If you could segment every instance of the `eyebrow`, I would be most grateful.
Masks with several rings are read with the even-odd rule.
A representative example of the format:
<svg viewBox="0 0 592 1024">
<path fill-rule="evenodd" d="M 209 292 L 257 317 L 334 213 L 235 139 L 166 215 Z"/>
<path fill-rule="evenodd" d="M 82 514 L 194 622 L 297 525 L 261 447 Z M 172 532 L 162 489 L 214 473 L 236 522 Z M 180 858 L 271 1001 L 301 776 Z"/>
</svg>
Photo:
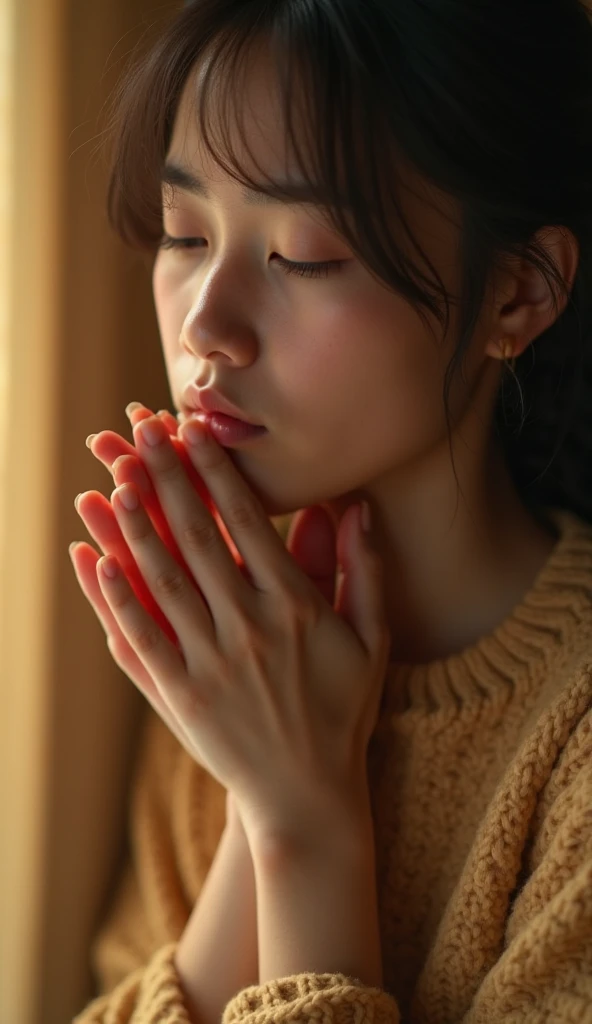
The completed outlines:
<svg viewBox="0 0 592 1024">
<path fill-rule="evenodd" d="M 272 203 L 287 205 L 313 205 L 319 207 L 324 207 L 328 205 L 328 197 L 324 198 L 321 189 L 306 182 L 295 182 L 286 181 L 261 186 L 261 191 L 243 186 L 242 193 L 245 203 L 252 205 L 264 205 Z M 209 198 L 210 192 L 206 185 L 192 172 L 185 168 L 174 163 L 166 162 L 161 177 L 161 183 L 170 185 L 181 190 L 200 197 Z"/>
</svg>

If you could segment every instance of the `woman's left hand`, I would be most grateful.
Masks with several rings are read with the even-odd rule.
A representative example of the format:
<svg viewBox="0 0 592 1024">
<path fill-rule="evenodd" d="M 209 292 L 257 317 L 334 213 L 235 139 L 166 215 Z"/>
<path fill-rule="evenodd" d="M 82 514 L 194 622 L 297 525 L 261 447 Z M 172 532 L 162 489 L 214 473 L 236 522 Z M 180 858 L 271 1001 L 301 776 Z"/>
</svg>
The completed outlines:
<svg viewBox="0 0 592 1024">
<path fill-rule="evenodd" d="M 158 536 L 143 506 L 129 512 L 121 502 L 121 492 L 138 492 L 130 483 L 112 492 L 111 501 L 118 523 L 149 589 L 181 641 L 180 653 L 143 607 L 120 569 L 112 580 L 102 571 L 106 562 L 118 568 L 114 557 L 100 559 L 97 570 L 103 594 L 120 628 L 153 679 L 172 714 L 181 721 L 197 758 L 236 799 L 245 830 L 250 837 L 282 835 L 338 807 L 358 807 L 367 799 L 366 752 L 379 710 L 390 645 L 384 600 L 382 563 L 359 525 L 359 506 L 348 507 L 337 528 L 337 556 L 343 572 L 333 608 L 292 558 L 253 491 L 205 425 L 192 420 L 202 438 L 197 445 L 189 443 L 186 423 L 178 433 L 198 474 L 202 476 L 219 513 L 250 572 L 252 583 L 240 572 L 212 516 L 196 492 L 161 420 L 155 415 L 134 427 L 134 440 L 182 554 L 200 590 L 194 586 Z M 158 427 L 162 441 L 152 448 L 141 434 L 146 424 Z"/>
</svg>

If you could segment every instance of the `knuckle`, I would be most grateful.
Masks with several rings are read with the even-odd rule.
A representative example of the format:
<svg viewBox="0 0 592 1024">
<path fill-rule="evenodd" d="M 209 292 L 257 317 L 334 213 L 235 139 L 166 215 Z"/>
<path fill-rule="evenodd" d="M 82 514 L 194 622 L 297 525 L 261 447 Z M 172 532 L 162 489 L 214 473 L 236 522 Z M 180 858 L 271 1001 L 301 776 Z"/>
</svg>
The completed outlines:
<svg viewBox="0 0 592 1024">
<path fill-rule="evenodd" d="M 158 478 L 165 483 L 183 477 L 185 474 L 185 470 L 178 459 L 168 465 L 159 467 L 156 471 Z"/>
<path fill-rule="evenodd" d="M 214 549 L 219 542 L 219 535 L 217 527 L 213 520 L 207 521 L 194 521 L 187 525 L 183 530 L 183 539 L 188 549 L 200 553 L 208 552 Z"/>
<path fill-rule="evenodd" d="M 241 496 L 229 502 L 228 509 L 226 515 L 229 524 L 240 529 L 245 528 L 251 529 L 257 526 L 260 521 L 260 517 L 255 503 L 247 496 L 241 495 Z"/>
<path fill-rule="evenodd" d="M 174 569 L 167 569 L 158 574 L 155 580 L 155 588 L 158 594 L 168 598 L 177 599 L 186 593 L 185 578 L 181 572 L 173 568 Z"/>
<path fill-rule="evenodd" d="M 314 593 L 301 593 L 295 590 L 283 587 L 277 594 L 279 608 L 284 622 L 293 628 L 300 630 L 304 628 L 315 627 L 319 623 L 320 609 L 320 603 Z"/>
<path fill-rule="evenodd" d="M 110 596 L 109 601 L 110 606 L 119 612 L 123 610 L 128 606 L 130 601 L 129 594 L 125 593 L 115 593 Z"/>
<path fill-rule="evenodd" d="M 130 628 L 131 646 L 143 654 L 149 655 L 157 647 L 159 640 L 157 632 L 149 627 L 145 626 L 139 626 Z"/>
<path fill-rule="evenodd" d="M 152 525 L 149 520 L 147 523 L 142 515 L 137 522 L 134 517 L 131 522 L 127 522 L 125 526 L 126 534 L 132 542 L 146 541 L 151 538 L 153 531 Z"/>
<path fill-rule="evenodd" d="M 321 608 L 320 603 L 308 600 L 306 604 L 297 608 L 297 617 L 296 621 L 304 628 L 315 632 L 321 621 Z"/>
<path fill-rule="evenodd" d="M 250 619 L 244 618 L 239 621 L 235 630 L 235 637 L 234 639 L 235 649 L 241 662 L 247 661 L 252 661 L 259 662 L 263 660 L 264 653 L 268 648 L 269 644 L 266 641 L 262 631 L 258 625 Z"/>
</svg>

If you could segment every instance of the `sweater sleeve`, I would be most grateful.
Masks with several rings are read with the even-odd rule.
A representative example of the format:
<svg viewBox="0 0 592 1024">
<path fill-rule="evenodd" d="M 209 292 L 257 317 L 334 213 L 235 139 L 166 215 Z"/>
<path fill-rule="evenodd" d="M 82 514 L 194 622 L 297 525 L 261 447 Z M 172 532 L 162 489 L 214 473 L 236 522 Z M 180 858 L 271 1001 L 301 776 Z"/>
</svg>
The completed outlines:
<svg viewBox="0 0 592 1024">
<path fill-rule="evenodd" d="M 483 946 L 483 933 L 498 934 L 494 921 L 482 920 L 479 933 L 474 934 L 475 920 L 457 915 L 457 924 L 445 945 L 436 946 L 427 957 L 412 1003 L 410 1020 L 417 1024 L 592 1024 L 592 712 L 588 712 L 573 732 L 538 800 L 513 893 L 510 897 L 500 943 L 491 944 L 491 956 L 475 970 L 476 950 Z M 508 868 L 503 846 L 503 831 L 513 829 L 511 813 L 500 824 L 499 841 L 490 853 L 500 875 Z M 463 905 L 468 908 L 476 893 L 464 890 Z"/>
<path fill-rule="evenodd" d="M 262 985 L 245 988 L 227 1004 L 222 1017 L 222 1024 L 278 1024 L 283 1021 L 304 1024 L 321 1021 L 333 1024 L 403 1024 L 396 1000 L 383 989 L 366 986 L 358 979 L 339 974 L 325 974 L 305 973 L 279 979 L 270 980 Z"/>
<path fill-rule="evenodd" d="M 91 947 L 90 956 L 98 994 L 71 1022 L 78 1024 L 192 1024 L 173 961 L 181 937 L 210 868 L 226 822 L 225 790 L 203 769 L 192 761 L 158 715 L 150 708 L 142 734 L 131 788 L 129 849 L 115 893 Z"/>
<path fill-rule="evenodd" d="M 504 1024 L 510 1020 L 519 1024 L 556 1024 L 562 1020 L 571 1024 L 592 1024 L 592 712 L 580 723 L 539 802 L 522 875 L 519 879 L 507 922 L 504 947 L 499 958 L 483 979 L 463 1024 Z"/>
</svg>

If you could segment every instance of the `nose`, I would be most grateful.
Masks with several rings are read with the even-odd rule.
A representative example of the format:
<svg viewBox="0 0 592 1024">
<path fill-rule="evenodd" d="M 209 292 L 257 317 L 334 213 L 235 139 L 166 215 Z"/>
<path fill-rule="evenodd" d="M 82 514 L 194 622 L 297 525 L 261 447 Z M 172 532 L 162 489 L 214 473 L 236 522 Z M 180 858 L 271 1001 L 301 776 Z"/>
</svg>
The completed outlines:
<svg viewBox="0 0 592 1024">
<path fill-rule="evenodd" d="M 221 360 L 233 363 L 238 366 L 249 366 L 256 357 L 258 347 L 255 339 L 251 332 L 236 329 L 216 332 L 193 326 L 190 330 L 185 329 L 182 335 L 181 345 L 187 353 L 203 361 Z"/>
<path fill-rule="evenodd" d="M 236 273 L 233 274 L 232 283 L 229 274 L 230 267 L 223 268 L 220 262 L 204 283 L 197 300 L 186 319 L 181 333 L 182 345 L 188 353 L 202 360 L 222 359 L 243 366 L 249 365 L 257 356 L 258 340 L 252 317 L 252 296 L 242 296 L 236 282 Z"/>
</svg>

